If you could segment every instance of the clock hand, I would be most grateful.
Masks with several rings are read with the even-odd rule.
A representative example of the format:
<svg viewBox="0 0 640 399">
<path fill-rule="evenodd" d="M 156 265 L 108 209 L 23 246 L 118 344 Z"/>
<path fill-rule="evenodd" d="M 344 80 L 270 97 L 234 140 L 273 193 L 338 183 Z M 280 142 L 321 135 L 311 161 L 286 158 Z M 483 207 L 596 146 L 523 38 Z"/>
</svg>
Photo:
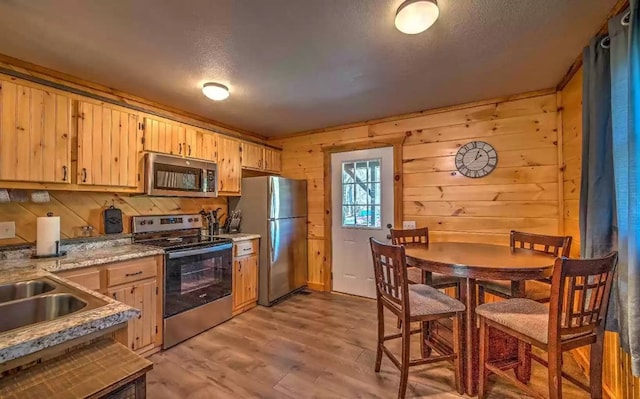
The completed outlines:
<svg viewBox="0 0 640 399">
<path fill-rule="evenodd" d="M 478 150 L 476 154 L 476 156 L 474 160 L 475 162 L 481 155 L 480 150 Z"/>
</svg>

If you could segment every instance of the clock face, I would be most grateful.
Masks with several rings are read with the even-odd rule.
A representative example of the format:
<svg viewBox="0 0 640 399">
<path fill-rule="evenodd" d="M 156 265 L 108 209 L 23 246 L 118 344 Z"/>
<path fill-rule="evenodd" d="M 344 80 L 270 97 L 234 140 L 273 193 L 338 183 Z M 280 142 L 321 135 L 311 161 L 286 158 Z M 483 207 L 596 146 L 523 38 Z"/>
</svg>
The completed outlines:
<svg viewBox="0 0 640 399">
<path fill-rule="evenodd" d="M 474 141 L 466 144 L 459 149 L 455 157 L 455 164 L 458 171 L 464 176 L 472 178 L 478 178 L 486 176 L 496 168 L 497 164 L 497 153 L 491 145 L 485 142 L 479 141 Z"/>
</svg>

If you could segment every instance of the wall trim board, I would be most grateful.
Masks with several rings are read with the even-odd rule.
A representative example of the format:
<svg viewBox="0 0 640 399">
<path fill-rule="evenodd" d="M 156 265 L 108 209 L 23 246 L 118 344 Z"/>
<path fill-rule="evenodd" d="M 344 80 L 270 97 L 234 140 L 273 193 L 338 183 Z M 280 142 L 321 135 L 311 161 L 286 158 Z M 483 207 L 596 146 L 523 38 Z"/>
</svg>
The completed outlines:
<svg viewBox="0 0 640 399">
<path fill-rule="evenodd" d="M 602 24 L 597 32 L 592 36 L 597 36 L 602 35 L 608 33 L 608 20 L 615 16 L 625 9 L 629 7 L 631 1 L 627 0 L 619 0 L 610 11 Z M 556 88 L 557 91 L 562 91 L 564 88 L 578 71 L 582 68 L 583 62 L 582 51 L 577 57 L 566 73 L 558 84 Z"/>
<path fill-rule="evenodd" d="M 0 73 L 12 77 L 67 92 L 152 115 L 168 119 L 177 122 L 208 130 L 216 133 L 270 147 L 276 149 L 280 149 L 268 143 L 265 137 L 258 134 L 230 126 L 205 117 L 139 97 L 92 82 L 85 80 L 8 56 L 0 54 Z"/>
<path fill-rule="evenodd" d="M 405 137 L 382 139 L 373 141 L 369 140 L 353 143 L 338 145 L 330 145 L 322 147 L 324 162 L 324 205 L 325 209 L 324 216 L 324 242 L 325 260 L 323 265 L 324 287 L 324 291 L 328 292 L 332 291 L 332 199 L 331 154 L 337 153 L 387 147 L 393 147 L 394 157 L 394 224 L 397 226 L 402 225 L 403 211 L 403 181 L 402 158 L 402 149 Z"/>
<path fill-rule="evenodd" d="M 548 88 L 529 92 L 477 101 L 442 107 L 435 108 L 404 114 L 373 119 L 369 120 L 346 124 L 283 135 L 274 136 L 267 139 L 269 141 L 275 141 L 314 134 L 326 133 L 331 131 L 348 129 L 405 119 L 410 119 L 421 116 L 425 116 L 452 111 L 492 104 L 506 102 L 533 97 L 555 94 L 556 88 Z"/>
<path fill-rule="evenodd" d="M 557 157 L 558 179 L 558 235 L 564 234 L 564 172 L 565 168 L 564 161 L 563 126 L 562 95 L 562 91 L 557 91 L 557 106 L 558 110 L 556 115 L 557 121 L 556 130 L 557 128 Z"/>
</svg>

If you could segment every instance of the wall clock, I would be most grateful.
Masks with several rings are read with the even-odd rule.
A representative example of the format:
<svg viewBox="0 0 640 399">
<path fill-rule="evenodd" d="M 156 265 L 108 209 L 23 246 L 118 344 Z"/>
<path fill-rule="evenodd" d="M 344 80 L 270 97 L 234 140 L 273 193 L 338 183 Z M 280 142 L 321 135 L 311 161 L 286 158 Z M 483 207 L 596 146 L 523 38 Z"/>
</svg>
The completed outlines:
<svg viewBox="0 0 640 399">
<path fill-rule="evenodd" d="M 496 150 L 488 143 L 480 141 L 472 141 L 462 146 L 458 151 L 455 157 L 455 165 L 458 171 L 464 176 L 472 178 L 481 178 L 491 173 L 496 168 L 498 159 Z"/>
</svg>

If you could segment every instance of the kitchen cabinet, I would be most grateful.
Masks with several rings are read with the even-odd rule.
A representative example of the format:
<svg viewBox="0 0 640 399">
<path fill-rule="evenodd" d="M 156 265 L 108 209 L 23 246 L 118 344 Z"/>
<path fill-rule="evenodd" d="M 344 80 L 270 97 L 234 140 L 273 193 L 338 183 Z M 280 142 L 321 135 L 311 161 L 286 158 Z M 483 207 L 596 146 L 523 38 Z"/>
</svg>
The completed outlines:
<svg viewBox="0 0 640 399">
<path fill-rule="evenodd" d="M 252 308 L 257 305 L 258 291 L 258 269 L 259 261 L 258 246 L 259 240 L 250 240 L 234 243 L 234 257 L 233 280 L 232 292 L 233 298 L 233 314 L 239 314 Z"/>
<path fill-rule="evenodd" d="M 154 279 L 132 283 L 108 289 L 107 295 L 114 299 L 124 303 L 141 311 L 141 313 L 137 319 L 130 320 L 126 332 L 117 334 L 118 341 L 127 346 L 134 351 L 143 352 L 154 348 L 158 332 L 157 307 L 158 286 L 156 281 Z"/>
<path fill-rule="evenodd" d="M 241 166 L 241 145 L 239 141 L 220 135 L 218 137 L 218 191 L 220 195 L 239 195 L 241 188 L 241 179 L 242 175 Z"/>
<path fill-rule="evenodd" d="M 199 158 L 217 163 L 218 159 L 218 135 L 216 134 L 205 132 L 198 132 L 197 141 L 197 146 Z"/>
<path fill-rule="evenodd" d="M 242 168 L 253 169 L 258 170 L 262 170 L 264 165 L 264 147 L 259 145 L 247 142 L 242 142 L 241 147 L 241 162 Z"/>
<path fill-rule="evenodd" d="M 264 163 L 264 167 L 265 171 L 276 173 L 280 173 L 282 168 L 281 163 L 281 151 L 269 148 L 265 148 Z"/>
<path fill-rule="evenodd" d="M 78 101 L 78 141 L 77 184 L 82 185 L 91 185 L 129 187 L 138 187 L 139 180 L 140 128 L 138 121 L 138 114 L 123 108 L 97 103 Z"/>
<path fill-rule="evenodd" d="M 187 152 L 186 129 L 178 123 L 154 118 L 144 117 L 144 144 L 143 149 L 146 151 L 156 152 L 179 156 L 186 156 Z M 192 143 L 192 138 L 190 137 L 189 143 Z"/>
<path fill-rule="evenodd" d="M 140 316 L 136 319 L 130 320 L 126 327 L 115 333 L 115 337 L 119 342 L 140 354 L 150 354 L 162 345 L 162 294 L 163 264 L 163 257 L 159 255 L 102 265 L 76 269 L 60 272 L 59 276 L 106 295 L 141 311 Z"/>
<path fill-rule="evenodd" d="M 71 168 L 72 99 L 56 92 L 21 85 L 6 81 L 0 81 L 0 180 L 9 181 L 71 183 Z"/>
</svg>

